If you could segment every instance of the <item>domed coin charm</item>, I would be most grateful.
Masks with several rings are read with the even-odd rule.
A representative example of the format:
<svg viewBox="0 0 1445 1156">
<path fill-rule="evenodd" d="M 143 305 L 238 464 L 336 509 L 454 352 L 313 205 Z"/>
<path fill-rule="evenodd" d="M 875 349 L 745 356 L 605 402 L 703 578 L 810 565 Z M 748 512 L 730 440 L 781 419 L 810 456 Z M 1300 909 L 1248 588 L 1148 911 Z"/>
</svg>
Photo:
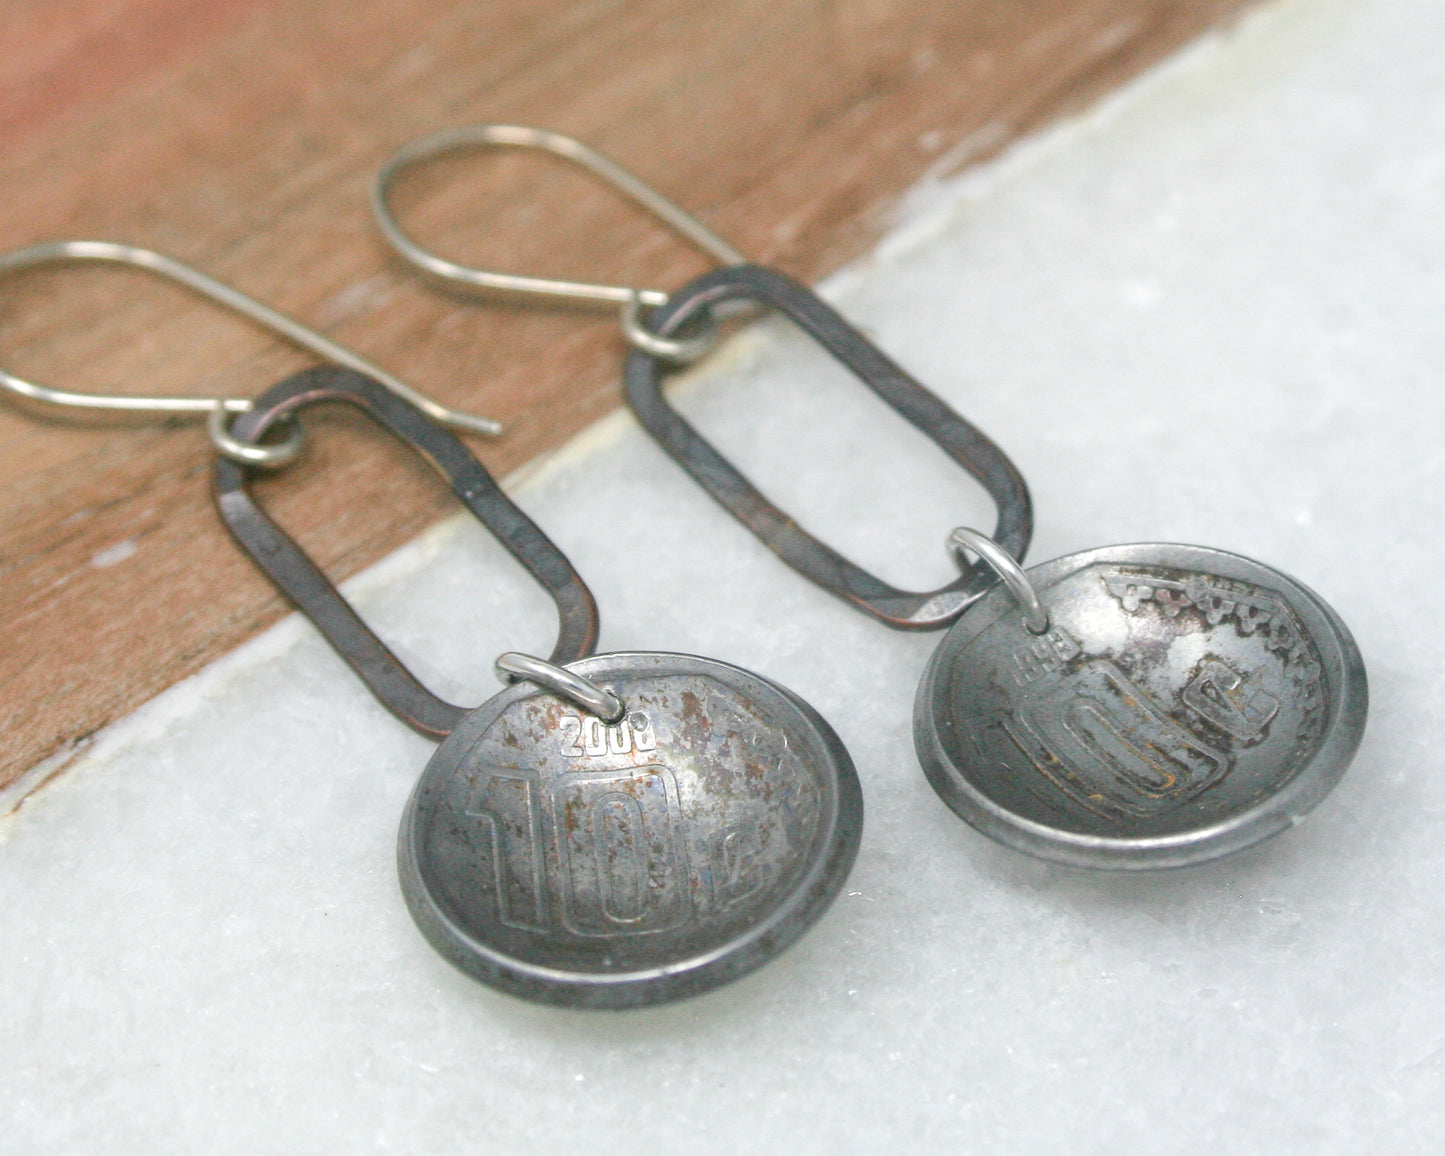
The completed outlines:
<svg viewBox="0 0 1445 1156">
<path fill-rule="evenodd" d="M 381 641 L 311 560 L 253 500 L 244 468 L 224 459 L 216 465 L 217 506 L 236 539 L 391 711 L 420 733 L 444 739 L 418 782 L 402 822 L 397 859 L 406 902 L 425 937 L 460 970 L 513 994 L 559 1005 L 618 1008 L 655 1004 L 709 989 L 752 970 L 783 950 L 821 915 L 841 887 L 858 849 L 862 820 L 861 790 L 851 760 L 828 724 L 796 695 L 761 677 L 721 662 L 668 652 L 591 655 L 599 633 L 596 603 L 574 568 L 456 438 L 375 381 L 347 369 L 306 370 L 275 386 L 235 422 L 233 433 L 250 445 L 312 404 L 344 401 L 417 450 L 446 477 L 454 493 L 554 599 L 560 628 L 550 661 L 510 652 L 497 659 L 498 674 L 519 681 L 473 710 L 447 702 L 429 691 Z"/>
<path fill-rule="evenodd" d="M 511 993 L 559 1005 L 617 1008 L 657 1003 L 706 990 L 753 969 L 786 947 L 826 909 L 847 875 L 861 836 L 862 795 L 851 761 L 831 728 L 798 697 L 761 677 L 717 661 L 665 652 L 597 655 L 564 668 L 619 697 L 625 713 L 611 725 L 570 698 L 521 681 L 470 713 L 440 746 L 419 781 L 402 823 L 398 865 L 411 914 L 435 948 L 461 970 Z"/>
<path fill-rule="evenodd" d="M 1123 868 L 1180 866 L 1216 857 L 1264 839 L 1300 820 L 1341 777 L 1361 738 L 1368 703 L 1364 666 L 1348 629 L 1326 603 L 1296 581 L 1258 562 L 1221 551 L 1190 546 L 1146 544 L 1099 549 L 1050 561 L 1024 573 L 1043 615 L 1028 621 L 1017 593 L 1000 585 L 969 609 L 949 631 L 929 664 L 915 703 L 915 741 L 924 770 L 941 797 L 970 824 L 1003 843 L 1051 859 L 1084 866 Z"/>
</svg>

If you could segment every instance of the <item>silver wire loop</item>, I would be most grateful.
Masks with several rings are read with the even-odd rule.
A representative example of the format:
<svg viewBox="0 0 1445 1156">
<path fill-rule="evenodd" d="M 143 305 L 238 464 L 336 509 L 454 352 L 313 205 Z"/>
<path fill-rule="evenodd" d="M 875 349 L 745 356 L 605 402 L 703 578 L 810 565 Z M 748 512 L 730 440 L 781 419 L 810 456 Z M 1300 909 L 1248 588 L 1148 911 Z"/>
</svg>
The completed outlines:
<svg viewBox="0 0 1445 1156">
<path fill-rule="evenodd" d="M 617 695 L 562 667 L 533 656 L 517 652 L 505 652 L 496 659 L 495 668 L 499 678 L 505 682 L 511 682 L 513 676 L 527 680 L 564 697 L 611 725 L 619 723 L 626 714 L 626 704 Z"/>
<path fill-rule="evenodd" d="M 135 267 L 182 284 L 199 295 L 236 312 L 322 358 L 371 376 L 439 422 L 472 432 L 496 436 L 503 430 L 500 423 L 444 407 L 364 358 L 256 300 L 168 256 L 139 247 L 103 241 L 75 240 L 39 244 L 0 254 L 0 275 L 48 264 L 96 261 Z M 225 434 L 225 416 L 250 410 L 249 400 L 219 397 L 117 396 L 59 390 L 23 379 L 0 369 L 0 386 L 30 401 L 54 407 L 121 413 L 193 416 L 220 415 L 208 424 L 218 449 L 229 457 L 254 464 L 281 464 L 280 457 L 294 438 L 275 446 L 243 447 Z M 246 456 L 235 456 L 244 447 Z"/>
<path fill-rule="evenodd" d="M 268 469 L 280 469 L 296 459 L 304 445 L 304 431 L 299 422 L 287 422 L 285 440 L 281 442 L 256 445 L 240 441 L 231 434 L 229 427 L 232 412 L 223 405 L 212 408 L 206 418 L 208 434 L 217 451 L 225 457 L 239 464 Z"/>
<path fill-rule="evenodd" d="M 651 213 L 724 266 L 748 264 L 746 258 L 691 215 L 593 149 L 566 135 L 530 127 L 486 124 L 442 131 L 410 142 L 391 156 L 378 171 L 372 186 L 372 212 L 383 236 L 405 261 L 426 274 L 465 288 L 545 296 L 576 302 L 620 305 L 627 338 L 648 351 L 675 360 L 693 360 L 711 346 L 700 338 L 674 342 L 659 338 L 642 327 L 637 315 L 641 306 L 653 307 L 663 304 L 669 295 L 661 290 L 561 280 L 495 272 L 450 261 L 417 244 L 402 228 L 389 204 L 390 191 L 400 173 L 416 163 L 452 152 L 503 147 L 540 149 L 580 166 Z"/>
<path fill-rule="evenodd" d="M 688 365 L 700 359 L 713 349 L 718 339 L 718 331 L 711 312 L 704 315 L 706 322 L 705 327 L 692 337 L 675 339 L 660 336 L 646 327 L 642 320 L 643 303 L 640 294 L 634 292 L 622 309 L 621 322 L 624 333 L 630 343 L 653 357 L 677 365 Z"/>
<path fill-rule="evenodd" d="M 967 564 L 963 551 L 971 551 L 996 572 L 1022 608 L 1025 627 L 1033 634 L 1046 634 L 1050 625 L 1049 617 L 1026 574 L 1013 557 L 992 539 L 971 528 L 962 527 L 954 529 L 948 538 L 948 546 L 962 564 Z"/>
</svg>

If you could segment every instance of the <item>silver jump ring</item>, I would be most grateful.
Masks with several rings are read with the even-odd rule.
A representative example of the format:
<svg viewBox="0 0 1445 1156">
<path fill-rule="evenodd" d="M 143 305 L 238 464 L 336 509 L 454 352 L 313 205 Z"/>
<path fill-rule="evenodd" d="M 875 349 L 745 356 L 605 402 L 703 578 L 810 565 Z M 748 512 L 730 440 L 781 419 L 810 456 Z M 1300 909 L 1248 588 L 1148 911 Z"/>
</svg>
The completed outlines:
<svg viewBox="0 0 1445 1156">
<path fill-rule="evenodd" d="M 971 551 L 997 573 L 1024 611 L 1024 624 L 1032 634 L 1043 634 L 1049 630 L 1050 619 L 1025 572 L 1013 557 L 992 539 L 971 528 L 961 527 L 952 531 L 948 541 L 949 548 L 964 565 L 968 563 L 962 551 Z"/>
<path fill-rule="evenodd" d="M 562 667 L 533 656 L 517 652 L 506 652 L 497 658 L 495 668 L 499 678 L 506 682 L 512 681 L 512 676 L 523 678 L 570 700 L 610 725 L 620 722 L 626 713 L 626 705 L 620 697 L 590 681 Z"/>
<path fill-rule="evenodd" d="M 654 357 L 678 365 L 688 365 L 699 360 L 713 349 L 718 339 L 718 330 L 710 314 L 705 315 L 706 326 L 693 337 L 677 339 L 662 337 L 647 328 L 642 319 L 643 299 L 635 290 L 621 306 L 621 325 L 627 340 L 634 346 Z"/>
<path fill-rule="evenodd" d="M 207 415 L 207 430 L 214 447 L 223 456 L 242 465 L 265 469 L 278 469 L 288 465 L 297 458 L 304 445 L 304 431 L 299 422 L 288 421 L 285 440 L 272 444 L 253 444 L 240 441 L 231 434 L 229 427 L 230 415 L 251 410 L 250 402 L 223 398 Z"/>
</svg>

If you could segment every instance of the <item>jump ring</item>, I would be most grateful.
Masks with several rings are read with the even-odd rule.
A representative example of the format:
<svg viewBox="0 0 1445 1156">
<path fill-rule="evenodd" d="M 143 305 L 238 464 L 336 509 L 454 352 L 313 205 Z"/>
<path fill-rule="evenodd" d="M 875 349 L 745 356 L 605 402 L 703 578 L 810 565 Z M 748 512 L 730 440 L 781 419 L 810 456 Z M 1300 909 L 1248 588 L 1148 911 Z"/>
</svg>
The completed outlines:
<svg viewBox="0 0 1445 1156">
<path fill-rule="evenodd" d="M 704 329 L 691 338 L 673 339 L 659 336 L 645 326 L 642 320 L 642 297 L 635 291 L 628 296 L 621 309 L 621 322 L 624 333 L 630 343 L 653 357 L 678 365 L 692 364 L 712 350 L 718 340 L 718 331 L 709 314 Z"/>
<path fill-rule="evenodd" d="M 620 697 L 565 668 L 532 656 L 516 652 L 507 652 L 497 658 L 495 668 L 499 678 L 511 682 L 511 676 L 519 677 L 552 691 L 577 704 L 610 725 L 620 722 L 626 714 L 626 705 Z"/>
<path fill-rule="evenodd" d="M 966 565 L 963 550 L 970 550 L 998 574 L 1024 611 L 1024 624 L 1032 634 L 1042 634 L 1048 631 L 1050 624 L 1049 617 L 1025 572 L 1014 558 L 991 538 L 971 528 L 962 527 L 953 530 L 948 540 L 951 551 Z"/>
<path fill-rule="evenodd" d="M 291 463 L 299 454 L 304 444 L 304 432 L 299 422 L 289 422 L 285 440 L 274 444 L 253 444 L 240 441 L 230 433 L 228 421 L 232 412 L 243 412 L 250 408 L 250 403 L 221 399 L 207 416 L 207 428 L 211 441 L 222 456 L 243 465 L 266 469 L 279 469 Z"/>
</svg>

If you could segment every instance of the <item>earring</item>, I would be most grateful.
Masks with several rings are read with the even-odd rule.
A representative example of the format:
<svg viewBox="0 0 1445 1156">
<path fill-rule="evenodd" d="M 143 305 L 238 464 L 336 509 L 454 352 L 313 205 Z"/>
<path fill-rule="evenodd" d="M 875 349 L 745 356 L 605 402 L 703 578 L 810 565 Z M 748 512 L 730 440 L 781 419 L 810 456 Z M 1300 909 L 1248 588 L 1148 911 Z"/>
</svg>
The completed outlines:
<svg viewBox="0 0 1445 1156">
<path fill-rule="evenodd" d="M 357 355 L 169 257 L 127 246 L 77 240 L 0 255 L 0 272 L 67 260 L 120 262 L 166 276 L 340 364 L 302 371 L 257 398 L 112 397 L 55 390 L 0 371 L 0 384 L 30 402 L 64 408 L 206 417 L 218 450 L 214 488 L 221 517 L 243 548 L 317 627 L 384 705 L 418 732 L 444 740 L 420 780 L 403 818 L 397 858 L 407 905 L 430 943 L 463 971 L 510 993 L 553 1004 L 617 1008 L 657 1003 L 705 990 L 757 968 L 797 938 L 832 902 L 856 855 L 862 820 L 861 790 L 848 755 L 827 723 L 792 692 L 739 668 L 695 656 L 654 653 L 594 655 L 599 619 L 592 595 L 560 550 L 506 497 L 469 451 L 434 419 L 469 429 L 495 430 L 495 423 L 439 407 Z M 373 634 L 309 558 L 255 505 L 246 487 L 255 470 L 282 468 L 302 449 L 300 411 L 323 402 L 349 403 L 418 451 L 446 477 L 460 500 L 550 593 L 561 628 L 550 661 L 504 653 L 496 665 L 508 688 L 473 711 L 448 704 L 423 687 Z"/>
<path fill-rule="evenodd" d="M 909 376 L 811 291 L 773 270 L 746 264 L 675 208 L 586 147 L 556 134 L 496 125 L 431 136 L 406 147 L 378 175 L 372 201 L 384 235 L 413 265 L 462 284 L 620 303 L 631 348 L 624 369 L 626 399 L 645 428 L 713 497 L 804 577 L 888 625 L 906 630 L 951 627 L 927 667 L 914 707 L 915 746 L 929 780 L 947 804 L 973 826 L 1007 845 L 1058 861 L 1109 869 L 1183 866 L 1238 850 L 1292 825 L 1323 798 L 1343 774 L 1362 737 L 1369 695 L 1361 656 L 1345 624 L 1321 598 L 1279 571 L 1241 556 L 1197 547 L 1142 544 L 1088 551 L 1023 571 L 1019 566 L 1032 530 L 1025 482 L 1000 449 Z M 923 595 L 896 590 L 862 570 L 803 530 L 750 483 L 667 403 L 662 388 L 670 366 L 700 355 L 694 334 L 708 335 L 719 309 L 742 303 L 767 307 L 787 316 L 983 484 L 999 511 L 992 538 L 961 528 L 948 540 L 964 571 L 955 583 Z M 401 166 L 440 152 L 495 145 L 540 148 L 577 162 L 650 208 L 724 262 L 671 294 L 602 287 L 534 283 L 443 262 L 406 239 L 387 206 L 388 186 Z"/>
<path fill-rule="evenodd" d="M 507 652 L 495 664 L 508 688 L 470 711 L 442 701 L 421 685 L 367 627 L 314 564 L 250 499 L 246 466 L 218 457 L 214 489 L 222 517 L 241 547 L 313 623 L 388 709 L 419 732 L 442 740 L 414 790 L 401 825 L 397 864 L 407 905 L 426 938 L 451 964 L 494 987 L 541 1002 L 583 1007 L 624 1008 L 664 1002 L 709 989 L 759 967 L 798 937 L 832 902 L 855 858 L 862 825 L 862 794 L 852 762 L 827 722 L 791 691 L 736 666 L 687 654 L 636 652 L 594 655 L 599 620 L 592 596 L 562 553 L 507 497 L 458 439 L 362 375 L 338 367 L 305 371 L 270 389 L 234 426 L 234 437 L 254 443 L 310 405 L 341 401 L 360 409 L 438 468 L 460 500 L 552 596 L 560 618 L 559 639 L 549 660 Z"/>
</svg>

